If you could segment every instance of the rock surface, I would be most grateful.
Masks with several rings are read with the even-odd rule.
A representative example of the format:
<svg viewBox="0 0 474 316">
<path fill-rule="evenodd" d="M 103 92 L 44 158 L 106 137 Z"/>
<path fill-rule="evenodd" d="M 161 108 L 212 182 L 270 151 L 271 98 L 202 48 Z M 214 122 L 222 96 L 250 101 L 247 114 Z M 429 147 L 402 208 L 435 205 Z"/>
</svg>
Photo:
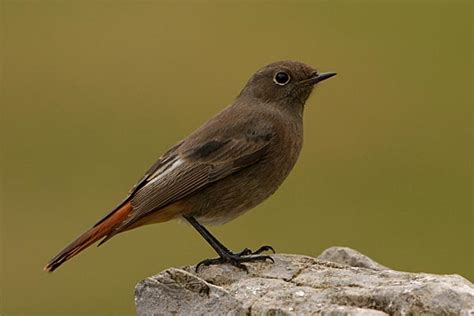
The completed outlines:
<svg viewBox="0 0 474 316">
<path fill-rule="evenodd" d="M 333 247 L 326 250 L 317 258 L 299 255 L 277 254 L 272 256 L 276 263 L 255 263 L 247 264 L 249 273 L 228 265 L 220 265 L 200 268 L 199 272 L 195 273 L 195 267 L 171 268 L 138 283 L 135 289 L 135 302 L 138 315 L 166 315 L 170 314 L 189 315 L 297 315 L 305 314 L 328 315 L 448 315 L 474 315 L 474 285 L 459 275 L 437 275 L 422 273 L 409 273 L 390 270 L 351 248 Z"/>
</svg>

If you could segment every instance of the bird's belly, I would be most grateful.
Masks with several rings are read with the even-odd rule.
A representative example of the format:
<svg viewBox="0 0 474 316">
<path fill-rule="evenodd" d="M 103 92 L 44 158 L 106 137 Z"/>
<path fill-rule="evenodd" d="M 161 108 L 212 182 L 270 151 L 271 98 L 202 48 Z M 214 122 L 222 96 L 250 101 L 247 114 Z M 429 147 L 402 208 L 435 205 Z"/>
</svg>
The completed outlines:
<svg viewBox="0 0 474 316">
<path fill-rule="evenodd" d="M 293 166 L 293 164 L 286 166 L 271 166 L 261 163 L 250 167 L 226 178 L 208 187 L 191 197 L 189 201 L 194 205 L 199 205 L 199 209 L 195 209 L 191 212 L 198 220 L 201 224 L 207 224 L 216 225 L 225 223 L 233 219 L 256 206 L 273 194 L 284 180 Z"/>
</svg>

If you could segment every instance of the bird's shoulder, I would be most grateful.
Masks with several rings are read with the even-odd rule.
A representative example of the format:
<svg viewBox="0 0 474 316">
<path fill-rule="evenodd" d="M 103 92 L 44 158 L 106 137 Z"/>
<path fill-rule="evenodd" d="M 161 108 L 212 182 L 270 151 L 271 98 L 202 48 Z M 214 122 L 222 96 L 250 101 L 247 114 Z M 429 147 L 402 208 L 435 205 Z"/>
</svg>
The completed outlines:
<svg viewBox="0 0 474 316">
<path fill-rule="evenodd" d="M 245 141 L 251 143 L 256 142 L 267 141 L 278 134 L 279 118 L 276 114 L 261 108 L 248 106 L 229 106 L 219 113 L 210 119 L 186 138 L 177 150 L 183 153 L 198 148 L 212 148 L 220 144 L 239 141 Z"/>
</svg>

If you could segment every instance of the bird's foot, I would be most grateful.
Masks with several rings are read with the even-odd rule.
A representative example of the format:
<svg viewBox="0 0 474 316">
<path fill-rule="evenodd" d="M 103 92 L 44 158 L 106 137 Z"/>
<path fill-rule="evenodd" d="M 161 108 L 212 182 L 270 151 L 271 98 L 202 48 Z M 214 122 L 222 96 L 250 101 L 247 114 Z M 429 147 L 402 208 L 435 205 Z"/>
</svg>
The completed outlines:
<svg viewBox="0 0 474 316">
<path fill-rule="evenodd" d="M 252 250 L 248 248 L 244 248 L 241 252 L 235 254 L 235 255 L 240 256 L 256 255 L 261 253 L 265 251 L 271 251 L 274 255 L 275 251 L 272 247 L 268 245 L 264 245 L 257 249 L 258 250 L 252 251 Z"/>
<path fill-rule="evenodd" d="M 271 251 L 275 253 L 274 249 L 270 246 L 265 245 L 254 251 L 247 248 L 238 253 L 226 252 L 221 257 L 217 258 L 207 259 L 202 261 L 197 264 L 195 269 L 197 273 L 201 266 L 208 266 L 216 264 L 223 264 L 227 263 L 232 265 L 247 272 L 249 271 L 246 266 L 241 263 L 247 262 L 264 261 L 269 260 L 274 264 L 274 259 L 267 255 L 258 255 L 265 251 Z"/>
</svg>

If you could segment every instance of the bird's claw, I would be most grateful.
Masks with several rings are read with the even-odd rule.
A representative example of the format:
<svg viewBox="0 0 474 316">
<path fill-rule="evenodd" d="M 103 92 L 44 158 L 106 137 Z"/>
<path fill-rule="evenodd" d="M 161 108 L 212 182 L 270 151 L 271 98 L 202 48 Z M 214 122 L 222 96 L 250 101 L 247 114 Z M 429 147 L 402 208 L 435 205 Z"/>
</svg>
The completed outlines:
<svg viewBox="0 0 474 316">
<path fill-rule="evenodd" d="M 235 255 L 240 256 L 256 255 L 261 253 L 265 251 L 271 251 L 274 255 L 275 251 L 274 248 L 268 245 L 264 245 L 257 249 L 258 250 L 252 251 L 252 250 L 248 248 L 244 248 L 241 252 L 235 254 Z"/>
<path fill-rule="evenodd" d="M 271 251 L 275 253 L 274 249 L 271 246 L 265 245 L 253 252 L 248 248 L 243 249 L 240 253 L 224 253 L 221 257 L 217 258 L 207 259 L 200 262 L 196 265 L 195 271 L 197 272 L 201 266 L 208 266 L 216 264 L 222 264 L 227 263 L 232 265 L 247 272 L 248 274 L 248 270 L 246 266 L 241 263 L 247 262 L 262 261 L 270 260 L 274 264 L 274 259 L 267 255 L 257 255 L 265 251 Z"/>
</svg>

